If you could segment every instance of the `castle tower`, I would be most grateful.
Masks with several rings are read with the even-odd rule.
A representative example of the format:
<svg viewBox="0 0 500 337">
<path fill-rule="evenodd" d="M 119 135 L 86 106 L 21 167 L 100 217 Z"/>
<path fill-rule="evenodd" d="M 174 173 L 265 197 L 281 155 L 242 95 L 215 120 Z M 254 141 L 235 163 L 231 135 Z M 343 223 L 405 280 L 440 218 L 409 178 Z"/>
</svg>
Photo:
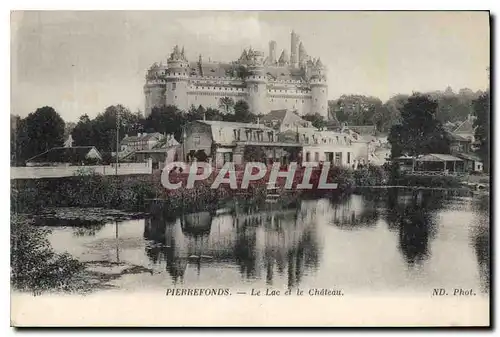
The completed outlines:
<svg viewBox="0 0 500 337">
<path fill-rule="evenodd" d="M 252 53 L 248 55 L 250 62 L 248 67 L 249 73 L 246 78 L 248 103 L 250 112 L 256 115 L 267 113 L 267 78 L 263 61 L 263 53 L 258 51 L 252 51 Z"/>
<path fill-rule="evenodd" d="M 166 72 L 166 105 L 174 105 L 178 108 L 185 111 L 189 108 L 188 103 L 188 88 L 189 68 L 189 64 L 184 52 L 184 47 L 181 52 L 177 46 L 175 46 L 173 51 L 167 61 L 168 68 Z"/>
<path fill-rule="evenodd" d="M 311 113 L 318 113 L 328 119 L 328 89 L 326 72 L 328 72 L 318 57 L 311 70 L 311 76 L 310 81 L 312 100 L 311 109 Z"/>
<path fill-rule="evenodd" d="M 304 46 L 302 42 L 300 42 L 299 47 L 299 65 L 301 68 L 305 66 L 308 59 L 308 56 Z"/>
<path fill-rule="evenodd" d="M 269 54 L 268 61 L 270 65 L 274 65 L 276 62 L 276 51 L 277 45 L 276 41 L 270 41 L 269 44 Z"/>
<path fill-rule="evenodd" d="M 155 63 L 147 70 L 146 76 L 146 82 L 143 88 L 144 92 L 145 102 L 145 117 L 148 117 L 154 107 L 158 107 L 166 104 L 166 83 L 165 78 L 167 67 L 161 64 Z"/>
<path fill-rule="evenodd" d="M 299 47 L 299 43 L 300 37 L 293 31 L 292 30 L 291 37 L 291 41 L 290 60 L 290 64 L 293 68 L 297 68 L 298 67 Z"/>
</svg>

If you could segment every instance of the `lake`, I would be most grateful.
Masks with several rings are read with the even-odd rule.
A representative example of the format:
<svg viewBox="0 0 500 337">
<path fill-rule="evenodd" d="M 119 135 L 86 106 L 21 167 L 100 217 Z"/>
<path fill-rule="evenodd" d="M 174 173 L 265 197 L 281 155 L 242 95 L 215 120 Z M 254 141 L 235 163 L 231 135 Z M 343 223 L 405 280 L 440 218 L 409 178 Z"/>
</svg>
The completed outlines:
<svg viewBox="0 0 500 337">
<path fill-rule="evenodd" d="M 39 219 L 38 225 L 50 227 L 49 241 L 56 252 L 67 252 L 86 264 L 96 285 L 96 291 L 164 291 L 170 287 L 209 288 L 228 288 L 234 292 L 269 287 L 286 289 L 294 287 L 340 289 L 346 294 L 377 294 L 396 293 L 429 296 L 434 288 L 455 288 L 472 289 L 480 296 L 488 296 L 490 279 L 489 198 L 463 195 L 449 191 L 425 190 L 417 191 L 392 189 L 352 195 L 342 198 L 325 198 L 292 202 L 288 204 L 268 203 L 249 205 L 241 200 L 235 200 L 217 209 L 195 213 L 173 214 L 166 211 L 155 211 L 144 217 L 131 220 L 109 219 L 103 223 L 82 224 L 64 221 Z"/>
</svg>

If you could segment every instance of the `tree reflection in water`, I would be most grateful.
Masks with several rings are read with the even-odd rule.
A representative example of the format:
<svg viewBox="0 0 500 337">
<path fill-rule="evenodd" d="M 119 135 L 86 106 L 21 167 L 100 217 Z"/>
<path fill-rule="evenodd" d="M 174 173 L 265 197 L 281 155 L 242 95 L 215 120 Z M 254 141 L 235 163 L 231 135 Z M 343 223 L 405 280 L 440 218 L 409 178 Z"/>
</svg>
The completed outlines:
<svg viewBox="0 0 500 337">
<path fill-rule="evenodd" d="M 431 239 L 435 237 L 437 230 L 437 226 L 434 217 L 436 212 L 443 207 L 444 196 L 441 192 L 419 190 L 402 192 L 394 189 L 389 192 L 387 200 L 387 210 L 386 219 L 389 229 L 398 233 L 399 241 L 398 246 L 406 262 L 410 267 L 423 262 L 430 256 L 429 244 Z"/>
<path fill-rule="evenodd" d="M 330 202 L 332 210 L 331 217 L 329 223 L 334 225 L 339 228 L 345 230 L 352 230 L 368 228 L 375 226 L 380 216 L 377 206 L 377 199 L 368 198 L 364 196 L 354 195 L 348 198 L 339 198 L 331 199 Z"/>
<path fill-rule="evenodd" d="M 313 211 L 297 204 L 286 207 L 274 206 L 267 204 L 256 206 L 240 205 L 236 203 L 226 211 L 191 213 L 177 216 L 155 215 L 146 220 L 144 236 L 149 242 L 146 246 L 146 253 L 152 263 L 156 264 L 165 261 L 167 271 L 175 282 L 182 280 L 187 265 L 197 263 L 199 273 L 201 266 L 218 268 L 213 263 L 237 264 L 241 275 L 245 279 L 260 279 L 265 273 L 265 279 L 268 284 L 272 284 L 276 274 L 283 276 L 286 271 L 288 278 L 288 285 L 293 286 L 299 284 L 306 270 L 317 267 L 319 263 L 319 254 L 314 221 L 306 221 L 298 217 L 299 213 Z"/>
</svg>

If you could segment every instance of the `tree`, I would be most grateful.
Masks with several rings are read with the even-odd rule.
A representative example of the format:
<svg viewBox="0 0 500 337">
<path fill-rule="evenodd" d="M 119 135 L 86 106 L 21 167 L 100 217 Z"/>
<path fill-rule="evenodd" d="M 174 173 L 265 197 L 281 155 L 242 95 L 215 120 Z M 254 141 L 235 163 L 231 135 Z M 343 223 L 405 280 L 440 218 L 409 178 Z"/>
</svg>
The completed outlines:
<svg viewBox="0 0 500 337">
<path fill-rule="evenodd" d="M 401 110 L 401 123 L 392 126 L 389 135 L 388 140 L 391 145 L 391 156 L 396 157 L 404 154 L 413 156 L 430 153 L 450 153 L 450 140 L 449 136 L 442 126 L 441 122 L 437 120 L 436 114 L 438 103 L 427 95 L 417 94 L 411 96 Z"/>
<path fill-rule="evenodd" d="M 170 105 L 166 106 L 156 107 L 152 109 L 151 113 L 145 121 L 145 129 L 149 132 L 158 132 L 168 134 L 174 134 L 175 138 L 179 141 L 181 140 L 182 127 L 187 121 L 187 114 L 184 113 L 175 106 Z"/>
<path fill-rule="evenodd" d="M 324 129 L 322 128 L 326 127 L 326 121 L 324 117 L 318 113 L 314 113 L 316 114 L 308 114 L 302 117 L 305 120 L 312 122 L 312 124 L 315 128 L 320 129 Z"/>
<path fill-rule="evenodd" d="M 93 126 L 92 122 L 87 114 L 83 114 L 85 115 L 80 116 L 79 120 L 73 129 L 71 134 L 75 145 L 80 146 L 94 146 L 95 142 L 93 132 Z"/>
<path fill-rule="evenodd" d="M 231 113 L 232 110 L 235 104 L 234 100 L 231 98 L 226 96 L 219 99 L 219 107 L 223 109 L 227 115 L 228 114 Z"/>
<path fill-rule="evenodd" d="M 382 101 L 375 97 L 359 95 L 343 95 L 338 99 L 333 101 L 329 101 L 329 111 L 331 115 L 335 115 L 337 119 L 340 123 L 346 123 L 350 125 L 374 125 L 381 124 L 384 118 Z"/>
<path fill-rule="evenodd" d="M 228 121 L 246 123 L 252 123 L 256 121 L 257 117 L 253 114 L 250 112 L 248 103 L 244 100 L 240 100 L 234 104 L 234 115 L 225 115 L 223 120 Z"/>
<path fill-rule="evenodd" d="M 26 160 L 36 155 L 46 151 L 54 147 L 62 146 L 64 142 L 65 122 L 55 110 L 52 107 L 46 106 L 37 109 L 34 113 L 30 113 L 25 119 L 22 126 L 20 137 L 20 144 L 23 148 L 21 149 L 22 159 Z"/>
<path fill-rule="evenodd" d="M 478 155 L 479 155 L 483 162 L 485 172 L 489 172 L 490 160 L 490 95 L 489 90 L 483 94 L 473 101 L 473 108 L 476 118 L 474 122 L 475 130 L 475 138 L 479 143 Z"/>
</svg>

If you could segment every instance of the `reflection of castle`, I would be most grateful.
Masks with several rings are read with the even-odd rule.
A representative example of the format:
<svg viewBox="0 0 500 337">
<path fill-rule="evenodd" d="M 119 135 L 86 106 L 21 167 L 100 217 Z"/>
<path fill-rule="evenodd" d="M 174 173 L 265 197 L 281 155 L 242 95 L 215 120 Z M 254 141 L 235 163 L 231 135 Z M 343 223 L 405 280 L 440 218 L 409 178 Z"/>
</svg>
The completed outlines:
<svg viewBox="0 0 500 337">
<path fill-rule="evenodd" d="M 237 208 L 211 212 L 202 212 L 183 215 L 176 219 L 153 218 L 146 220 L 145 238 L 151 240 L 146 249 L 148 257 L 154 264 L 166 261 L 166 269 L 175 281 L 182 279 L 187 266 L 192 264 L 196 266 L 199 272 L 202 267 L 217 263 L 236 264 L 244 277 L 250 278 L 261 277 L 264 272 L 268 283 L 272 283 L 275 273 L 283 274 L 288 270 L 288 284 L 293 285 L 299 282 L 305 268 L 317 266 L 319 257 L 313 222 L 300 220 L 297 214 L 307 214 L 307 209 L 270 209 L 249 213 Z"/>
<path fill-rule="evenodd" d="M 207 108 L 218 108 L 219 100 L 224 97 L 229 97 L 235 101 L 246 100 L 252 113 L 258 114 L 267 114 L 270 110 L 287 109 L 301 114 L 318 113 L 327 117 L 327 100 L 328 90 L 326 78 L 326 69 L 319 58 L 314 59 L 307 55 L 305 48 L 298 35 L 292 32 L 290 57 L 285 49 L 277 60 L 276 41 L 269 42 L 269 54 L 265 58 L 263 52 L 250 49 L 245 49 L 239 59 L 230 63 L 222 63 L 203 60 L 200 54 L 198 61 L 189 62 L 183 49 L 179 49 L 176 45 L 166 64 L 153 64 L 147 73 L 144 88 L 146 117 L 150 114 L 153 107 L 164 105 L 174 105 L 185 111 L 192 105 L 197 107 L 201 105 Z"/>
</svg>

